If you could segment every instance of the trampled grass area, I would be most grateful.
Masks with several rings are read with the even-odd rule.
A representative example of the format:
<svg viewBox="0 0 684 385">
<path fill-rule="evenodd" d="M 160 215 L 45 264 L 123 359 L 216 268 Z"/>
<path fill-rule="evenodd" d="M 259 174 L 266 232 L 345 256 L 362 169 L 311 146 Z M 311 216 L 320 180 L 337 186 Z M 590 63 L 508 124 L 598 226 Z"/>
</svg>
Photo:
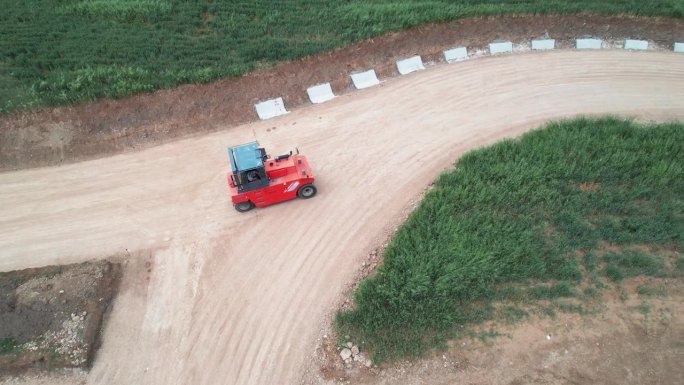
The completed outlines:
<svg viewBox="0 0 684 385">
<path fill-rule="evenodd" d="M 66 104 L 104 97 L 116 98 L 186 83 L 205 82 L 222 77 L 234 76 L 280 61 L 294 59 L 339 47 L 391 31 L 403 29 L 425 23 L 451 20 L 471 16 L 488 15 L 591 12 L 595 13 L 649 15 L 684 17 L 684 0 L 635 1 L 631 0 L 573 1 L 541 0 L 413 0 L 377 1 L 355 0 L 277 0 L 191 1 L 169 0 L 40 0 L 22 1 L 0 0 L 0 113 L 40 106 Z"/>
<path fill-rule="evenodd" d="M 614 285 L 626 278 L 638 275 L 661 277 L 682 276 L 684 268 L 684 124 L 645 126 L 613 118 L 582 119 L 552 123 L 517 140 L 506 140 L 493 146 L 468 153 L 457 162 L 455 169 L 440 175 L 434 188 L 397 232 L 385 250 L 383 263 L 373 275 L 363 281 L 354 294 L 355 309 L 338 313 L 336 324 L 341 335 L 350 335 L 355 342 L 363 342 L 378 361 L 423 354 L 428 348 L 444 346 L 444 341 L 457 335 L 462 326 L 497 317 L 514 321 L 526 316 L 526 312 L 511 306 L 497 308 L 494 304 L 558 300 L 562 298 L 594 298 L 604 285 Z M 581 305 L 562 303 L 542 310 L 550 316 L 556 311 L 583 312 Z"/>
</svg>

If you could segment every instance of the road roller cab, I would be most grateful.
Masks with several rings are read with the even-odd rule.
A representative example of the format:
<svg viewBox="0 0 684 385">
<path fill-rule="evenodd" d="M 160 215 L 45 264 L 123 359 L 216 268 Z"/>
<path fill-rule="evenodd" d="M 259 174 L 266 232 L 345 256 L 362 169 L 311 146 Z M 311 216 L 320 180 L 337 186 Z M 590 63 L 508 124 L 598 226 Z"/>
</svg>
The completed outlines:
<svg viewBox="0 0 684 385">
<path fill-rule="evenodd" d="M 228 175 L 228 184 L 232 195 L 231 199 L 236 210 L 242 212 L 248 211 L 255 207 L 263 207 L 272 204 L 296 198 L 308 199 L 315 195 L 314 177 L 306 157 L 297 150 L 296 155 L 291 152 L 271 158 L 266 152 L 264 148 L 260 148 L 258 142 L 254 142 L 228 148 L 231 171 Z"/>
</svg>

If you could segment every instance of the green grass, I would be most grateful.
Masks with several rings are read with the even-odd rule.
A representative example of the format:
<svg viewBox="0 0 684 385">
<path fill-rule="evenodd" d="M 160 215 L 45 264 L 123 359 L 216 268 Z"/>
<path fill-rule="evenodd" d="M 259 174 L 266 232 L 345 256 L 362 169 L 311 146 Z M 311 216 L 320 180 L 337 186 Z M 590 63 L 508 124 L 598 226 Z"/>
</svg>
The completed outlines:
<svg viewBox="0 0 684 385">
<path fill-rule="evenodd" d="M 558 302 L 557 307 L 561 312 L 566 313 L 571 313 L 586 314 L 587 312 L 585 308 L 581 305 L 572 303 L 559 303 Z"/>
<path fill-rule="evenodd" d="M 587 299 L 597 298 L 599 294 L 599 290 L 597 288 L 593 287 L 588 287 L 583 290 L 583 292 L 584 298 Z"/>
<path fill-rule="evenodd" d="M 654 287 L 645 285 L 641 285 L 637 287 L 637 293 L 639 296 L 650 297 L 662 297 L 667 295 L 667 291 L 664 286 L 658 287 Z"/>
<path fill-rule="evenodd" d="M 548 287 L 546 286 L 538 286 L 531 289 L 530 292 L 531 297 L 535 299 L 552 299 L 564 297 L 574 297 L 578 295 L 576 291 L 569 282 L 562 282 Z"/>
<path fill-rule="evenodd" d="M 9 354 L 13 354 L 17 352 L 19 348 L 19 344 L 17 342 L 14 338 L 3 338 L 5 339 L 0 339 L 0 354 L 9 355 Z"/>
<path fill-rule="evenodd" d="M 605 275 L 613 281 L 618 282 L 625 278 L 641 275 L 660 277 L 668 275 L 664 270 L 663 259 L 656 256 L 650 256 L 636 250 L 627 250 L 622 253 L 607 252 L 603 257 L 607 265 L 604 271 Z"/>
<path fill-rule="evenodd" d="M 529 133 L 518 140 L 506 140 L 490 147 L 470 152 L 458 161 L 455 169 L 439 176 L 435 186 L 394 236 L 384 253 L 384 261 L 375 274 L 361 282 L 354 294 L 355 309 L 338 313 L 336 323 L 339 332 L 366 342 L 376 362 L 422 355 L 431 347 L 431 337 L 438 334 L 452 336 L 454 330 L 493 317 L 493 301 L 527 302 L 535 300 L 554 301 L 561 312 L 585 312 L 582 306 L 556 302 L 561 297 L 580 297 L 576 287 L 583 282 L 591 282 L 597 287 L 586 294 L 596 296 L 602 274 L 616 280 L 641 274 L 659 276 L 676 273 L 681 259 L 668 269 L 659 256 L 646 254 L 635 249 L 635 245 L 652 245 L 653 249 L 664 248 L 680 253 L 684 246 L 684 124 L 645 126 L 613 118 L 572 120 L 549 124 L 546 128 Z M 605 252 L 606 243 L 622 251 Z"/>
<path fill-rule="evenodd" d="M 681 272 L 684 272 L 684 256 L 680 256 L 676 261 L 675 267 L 677 267 L 675 268 Z"/>
<path fill-rule="evenodd" d="M 521 321 L 529 316 L 528 312 L 524 310 L 514 306 L 503 306 L 499 311 L 499 317 L 503 319 L 506 323 L 511 324 L 515 324 Z"/>
<path fill-rule="evenodd" d="M 684 17 L 684 0 L 654 0 L 649 2 L 629 0 L 578 1 L 536 0 L 398 0 L 393 1 L 281 0 L 190 1 L 170 0 L 40 0 L 20 1 L 0 0 L 0 99 L 0 113 L 49 105 L 67 104 L 105 97 L 118 98 L 186 83 L 207 82 L 218 78 L 235 76 L 281 61 L 295 59 L 329 50 L 368 38 L 422 24 L 482 15 L 569 13 L 585 12 L 611 14 Z"/>
</svg>

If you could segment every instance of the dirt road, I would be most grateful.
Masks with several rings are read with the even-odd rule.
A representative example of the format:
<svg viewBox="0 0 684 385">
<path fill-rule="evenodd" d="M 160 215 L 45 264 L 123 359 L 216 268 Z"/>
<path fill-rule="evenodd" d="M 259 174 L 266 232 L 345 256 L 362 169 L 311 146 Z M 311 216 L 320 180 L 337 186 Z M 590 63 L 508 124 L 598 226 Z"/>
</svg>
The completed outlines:
<svg viewBox="0 0 684 385">
<path fill-rule="evenodd" d="M 437 66 L 417 74 L 389 80 L 378 87 L 349 94 L 323 105 L 303 108 L 279 119 L 246 125 L 221 133 L 185 140 L 144 151 L 60 167 L 0 174 L 0 271 L 49 264 L 74 262 L 129 251 L 131 256 L 95 365 L 86 378 L 88 384 L 297 384 L 320 331 L 321 322 L 352 278 L 365 253 L 395 221 L 399 211 L 462 152 L 518 135 L 550 119 L 581 114 L 612 113 L 656 120 L 684 119 L 684 56 L 668 52 L 564 51 L 480 59 L 452 65 Z M 254 136 L 271 151 L 283 152 L 296 145 L 308 155 L 317 173 L 319 195 L 312 200 L 291 202 L 239 215 L 229 204 L 225 183 L 226 145 L 252 140 Z M 77 378 L 52 380 L 69 384 Z"/>
</svg>

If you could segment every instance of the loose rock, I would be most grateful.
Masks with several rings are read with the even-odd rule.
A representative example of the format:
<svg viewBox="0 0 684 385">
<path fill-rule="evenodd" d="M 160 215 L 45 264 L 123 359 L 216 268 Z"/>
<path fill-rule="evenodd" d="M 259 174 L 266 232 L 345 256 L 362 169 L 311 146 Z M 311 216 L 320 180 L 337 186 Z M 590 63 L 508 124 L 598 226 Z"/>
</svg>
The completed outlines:
<svg viewBox="0 0 684 385">
<path fill-rule="evenodd" d="M 346 362 L 352 355 L 351 349 L 345 348 L 340 353 L 341 358 Z"/>
</svg>

